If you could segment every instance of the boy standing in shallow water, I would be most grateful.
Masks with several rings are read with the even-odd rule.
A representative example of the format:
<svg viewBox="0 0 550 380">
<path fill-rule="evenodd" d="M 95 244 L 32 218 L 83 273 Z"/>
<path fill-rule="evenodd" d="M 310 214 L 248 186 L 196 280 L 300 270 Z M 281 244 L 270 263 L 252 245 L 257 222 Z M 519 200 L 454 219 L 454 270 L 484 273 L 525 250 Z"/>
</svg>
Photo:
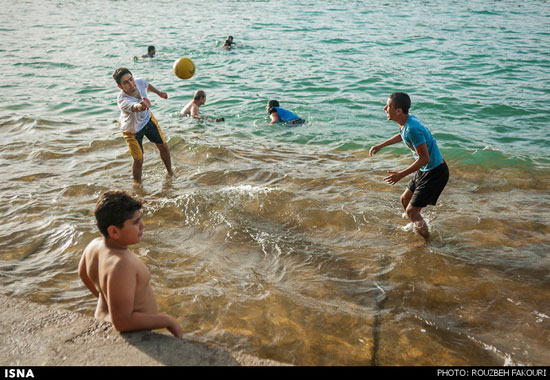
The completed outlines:
<svg viewBox="0 0 550 380">
<path fill-rule="evenodd" d="M 407 188 L 401 196 L 400 200 L 405 211 L 410 220 L 414 223 L 416 232 L 424 238 L 427 243 L 431 240 L 428 227 L 421 215 L 421 210 L 429 204 L 434 205 L 447 183 L 449 176 L 449 170 L 431 133 L 415 116 L 408 113 L 411 103 L 410 97 L 406 93 L 398 92 L 390 95 L 384 108 L 388 120 L 394 121 L 400 125 L 400 132 L 382 143 L 370 148 L 369 153 L 371 157 L 384 147 L 403 141 L 412 151 L 415 162 L 405 169 L 398 171 L 388 171 L 389 176 L 383 178 L 386 182 L 392 185 L 411 173 L 416 172 L 415 176 L 409 183 Z"/>
<path fill-rule="evenodd" d="M 132 168 L 133 179 L 140 184 L 142 177 L 143 155 L 143 137 L 145 136 L 156 145 L 157 149 L 169 175 L 173 175 L 170 152 L 159 125 L 157 121 L 150 110 L 151 103 L 147 96 L 147 91 L 153 92 L 163 99 L 167 99 L 167 93 L 159 90 L 142 78 L 135 79 L 129 69 L 125 68 L 119 68 L 114 72 L 113 77 L 121 91 L 118 95 L 117 100 L 117 105 L 121 111 L 119 123 L 124 137 L 128 145 L 130 153 L 133 159 Z"/>
<path fill-rule="evenodd" d="M 142 202 L 131 197 L 126 191 L 107 191 L 98 199 L 95 210 L 95 215 L 98 227 L 103 236 L 97 238 L 90 242 L 84 251 L 79 264 L 78 273 L 85 286 L 97 297 L 98 301 L 94 317 L 112 323 L 119 332 L 167 328 L 175 336 L 181 338 L 184 330 L 172 316 L 158 313 L 156 300 L 150 282 L 150 274 L 147 268 L 132 251 L 128 250 L 129 245 L 139 243 L 142 237 L 144 226 L 142 219 Z"/>
</svg>

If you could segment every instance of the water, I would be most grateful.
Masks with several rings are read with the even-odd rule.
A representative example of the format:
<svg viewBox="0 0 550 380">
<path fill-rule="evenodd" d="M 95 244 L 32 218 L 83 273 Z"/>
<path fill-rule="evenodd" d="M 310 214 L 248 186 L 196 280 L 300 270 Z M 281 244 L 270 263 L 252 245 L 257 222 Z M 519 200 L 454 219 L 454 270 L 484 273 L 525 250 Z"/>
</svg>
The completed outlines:
<svg viewBox="0 0 550 380">
<path fill-rule="evenodd" d="M 189 337 L 262 357 L 302 365 L 548 365 L 550 344 L 550 163 L 548 134 L 550 89 L 550 4 L 545 1 L 410 1 L 400 7 L 388 2 L 236 1 L 198 2 L 33 1 L 2 2 L 0 37 L 0 125 L 4 138 L 0 143 L 1 196 L 0 215 L 0 292 L 93 315 L 95 302 L 75 273 L 82 250 L 97 234 L 92 211 L 98 195 L 109 188 L 123 188 L 146 200 L 144 240 L 133 248 L 149 268 L 161 311 L 175 315 Z M 403 144 L 386 149 L 369 159 L 368 148 L 396 133 L 398 124 L 386 121 L 383 106 L 389 93 L 402 90 L 411 94 L 414 113 L 433 131 L 452 174 L 438 205 L 424 211 L 435 241 L 430 247 L 422 246 L 398 206 L 406 179 L 392 187 L 382 181 L 386 170 L 407 167 L 413 158 Z M 117 125 L 116 87 L 111 74 L 122 65 L 170 95 L 166 101 L 151 94 L 152 108 L 168 139 L 177 178 L 169 179 L 154 147 L 146 142 L 143 185 L 131 183 L 130 157 Z M 271 97 L 309 121 L 298 129 L 269 125 L 264 106 Z M 197 89 L 204 89 L 209 97 L 200 112 L 211 117 L 225 117 L 225 123 L 201 123 L 176 115 Z M 195 60 L 197 74 L 186 82 L 171 74 L 172 62 L 183 55 Z M 152 60 L 132 60 L 153 43 L 159 55 Z M 219 48 L 228 34 L 235 36 L 236 48 L 230 52 Z"/>
</svg>

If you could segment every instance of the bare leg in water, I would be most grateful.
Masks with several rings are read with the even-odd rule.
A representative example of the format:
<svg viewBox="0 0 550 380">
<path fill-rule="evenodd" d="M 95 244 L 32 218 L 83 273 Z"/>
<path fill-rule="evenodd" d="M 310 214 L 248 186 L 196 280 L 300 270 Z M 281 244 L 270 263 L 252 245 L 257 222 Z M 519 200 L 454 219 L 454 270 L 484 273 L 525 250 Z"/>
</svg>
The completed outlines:
<svg viewBox="0 0 550 380">
<path fill-rule="evenodd" d="M 166 168 L 169 175 L 173 176 L 174 174 L 172 170 L 171 161 L 171 157 L 169 149 L 167 143 L 162 143 L 164 144 L 155 144 L 158 148 L 161 159 L 163 162 Z"/>
<path fill-rule="evenodd" d="M 407 188 L 400 198 L 403 207 L 409 219 L 413 222 L 415 231 L 417 233 L 424 238 L 426 243 L 430 243 L 430 235 L 428 227 L 421 214 L 422 207 L 417 207 L 410 205 L 410 201 L 413 195 L 410 189 Z"/>
</svg>

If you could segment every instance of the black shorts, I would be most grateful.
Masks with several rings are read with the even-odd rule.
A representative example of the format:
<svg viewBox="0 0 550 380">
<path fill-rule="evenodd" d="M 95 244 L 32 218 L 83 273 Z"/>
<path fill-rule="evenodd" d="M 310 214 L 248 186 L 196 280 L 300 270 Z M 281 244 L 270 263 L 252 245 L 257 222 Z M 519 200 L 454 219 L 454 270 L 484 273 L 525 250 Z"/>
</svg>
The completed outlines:
<svg viewBox="0 0 550 380">
<path fill-rule="evenodd" d="M 143 158 L 143 137 L 145 136 L 152 142 L 158 144 L 162 144 L 166 142 L 157 121 L 151 113 L 151 117 L 147 124 L 138 132 L 134 134 L 128 131 L 122 131 L 123 135 L 128 145 L 130 153 L 134 159 L 138 159 L 139 160 Z"/>
<path fill-rule="evenodd" d="M 424 207 L 428 205 L 435 205 L 438 198 L 446 185 L 449 178 L 449 170 L 447 165 L 444 161 L 442 164 L 431 170 L 425 172 L 417 171 L 414 178 L 408 183 L 408 188 L 413 194 L 410 204 L 415 207 Z"/>
<path fill-rule="evenodd" d="M 298 125 L 302 124 L 306 122 L 306 120 L 300 118 L 294 119 L 293 119 L 285 123 L 288 125 Z"/>
</svg>

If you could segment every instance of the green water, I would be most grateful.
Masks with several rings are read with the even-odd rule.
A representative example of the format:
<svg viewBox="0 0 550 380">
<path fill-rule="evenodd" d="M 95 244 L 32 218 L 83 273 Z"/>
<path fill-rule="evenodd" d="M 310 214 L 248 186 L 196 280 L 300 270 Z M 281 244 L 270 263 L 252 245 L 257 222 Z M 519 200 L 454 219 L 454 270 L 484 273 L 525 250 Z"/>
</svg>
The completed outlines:
<svg viewBox="0 0 550 380">
<path fill-rule="evenodd" d="M 547 136 L 550 90 L 550 4 L 545 1 L 411 1 L 397 5 L 391 2 L 225 1 L 210 3 L 187 1 L 2 2 L 0 36 L 0 127 L 5 138 L 0 142 L 1 194 L 4 200 L 0 207 L 0 293 L 92 314 L 95 302 L 75 273 L 82 250 L 97 234 L 92 211 L 98 195 L 110 188 L 123 188 L 146 200 L 144 240 L 133 249 L 148 266 L 161 310 L 176 316 L 188 337 L 266 358 L 302 365 L 547 365 L 550 346 L 550 217 L 550 140 Z M 369 148 L 398 132 L 397 124 L 387 121 L 383 108 L 389 93 L 407 91 L 412 97 L 412 112 L 432 130 L 452 175 L 436 207 L 424 210 L 435 244 L 424 248 L 402 215 L 398 200 L 407 180 L 392 187 L 381 181 L 387 170 L 408 167 L 413 158 L 404 144 L 385 149 L 374 158 L 367 157 Z M 132 185 L 129 152 L 118 128 L 117 89 L 111 73 L 123 65 L 170 96 L 165 100 L 151 94 L 152 108 L 168 141 L 177 178 L 167 179 L 155 148 L 146 142 L 143 185 Z M 273 97 L 308 121 L 302 127 L 269 126 L 265 105 Z M 224 123 L 199 122 L 177 115 L 198 88 L 206 91 L 208 101 L 200 110 L 205 116 L 226 118 Z M 172 63 L 181 56 L 191 57 L 198 68 L 194 77 L 184 82 L 172 74 Z M 156 58 L 134 60 L 151 43 L 157 47 Z M 229 33 L 237 44 L 231 52 L 220 48 Z"/>
</svg>

